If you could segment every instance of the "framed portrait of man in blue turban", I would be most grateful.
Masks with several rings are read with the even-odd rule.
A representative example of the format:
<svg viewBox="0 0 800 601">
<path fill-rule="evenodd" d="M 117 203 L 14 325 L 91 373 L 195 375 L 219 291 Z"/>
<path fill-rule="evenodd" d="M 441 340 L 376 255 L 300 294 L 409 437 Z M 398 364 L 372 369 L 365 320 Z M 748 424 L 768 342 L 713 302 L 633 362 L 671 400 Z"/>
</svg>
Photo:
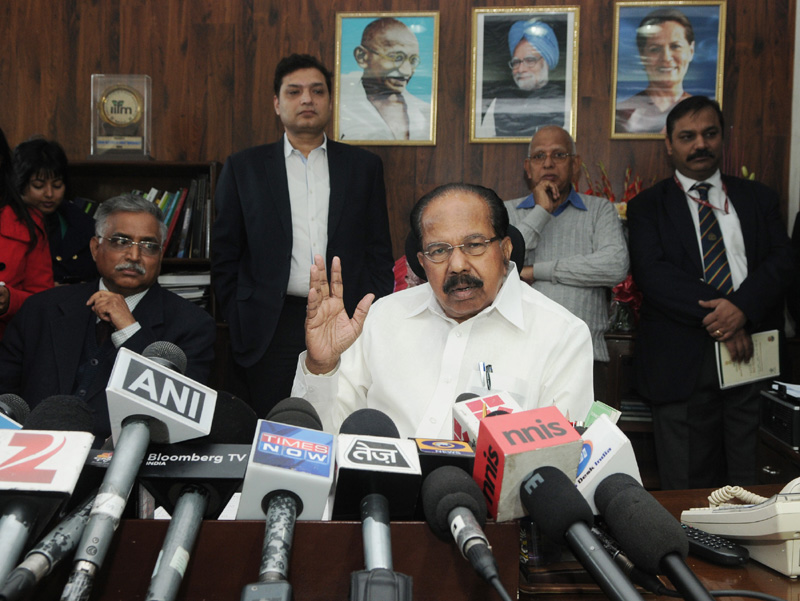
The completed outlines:
<svg viewBox="0 0 800 601">
<path fill-rule="evenodd" d="M 473 8 L 470 142 L 527 142 L 538 129 L 547 125 L 560 125 L 575 137 L 577 95 L 579 6 L 542 6 L 514 8 Z"/>
</svg>

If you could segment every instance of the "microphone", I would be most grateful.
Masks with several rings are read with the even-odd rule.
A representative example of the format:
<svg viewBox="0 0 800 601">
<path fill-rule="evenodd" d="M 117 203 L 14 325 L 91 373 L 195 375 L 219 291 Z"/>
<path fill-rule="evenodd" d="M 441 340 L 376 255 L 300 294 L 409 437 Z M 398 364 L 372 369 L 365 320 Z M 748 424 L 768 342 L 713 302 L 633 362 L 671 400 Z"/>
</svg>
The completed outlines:
<svg viewBox="0 0 800 601">
<path fill-rule="evenodd" d="M 709 601 L 713 598 L 684 561 L 688 554 L 688 539 L 679 522 L 633 478 L 626 474 L 614 474 L 606 478 L 599 484 L 595 493 L 595 502 L 610 531 L 634 565 L 649 574 L 665 574 L 683 597 L 692 601 Z"/>
<path fill-rule="evenodd" d="M 480 423 L 485 417 L 498 415 L 504 413 L 513 413 L 522 411 L 520 406 L 508 392 L 498 391 L 482 396 L 472 393 L 463 393 L 458 396 L 452 411 L 453 415 L 453 439 L 468 442 L 474 447 L 479 433 Z"/>
<path fill-rule="evenodd" d="M 573 553 L 607 596 L 616 601 L 642 601 L 642 597 L 605 550 L 590 529 L 595 517 L 587 502 L 575 487 L 574 481 L 559 469 L 551 466 L 543 466 L 535 469 L 523 481 L 519 489 L 519 495 L 524 506 L 545 536 L 557 541 L 565 541 Z"/>
<path fill-rule="evenodd" d="M 171 519 L 146 596 L 148 601 L 171 601 L 175 599 L 183 579 L 183 575 L 204 518 L 216 519 L 240 485 L 244 476 L 249 449 L 258 420 L 254 411 L 242 400 L 229 393 L 219 392 L 217 398 L 217 403 L 210 433 L 187 444 L 152 448 L 140 472 L 140 481 L 171 514 Z"/>
<path fill-rule="evenodd" d="M 471 565 L 480 576 L 492 585 L 505 600 L 511 600 L 500 582 L 496 561 L 492 553 L 488 540 L 482 530 L 486 520 L 486 505 L 479 487 L 467 472 L 454 466 L 443 466 L 431 472 L 425 479 L 422 488 L 422 499 L 426 521 L 435 535 L 442 540 L 448 540 L 451 534 L 463 557 L 469 560 Z"/>
<path fill-rule="evenodd" d="M 110 423 L 115 450 L 96 497 L 90 516 L 75 554 L 73 569 L 61 596 L 62 601 L 78 601 L 88 597 L 96 574 L 103 564 L 134 483 L 136 475 L 150 443 L 175 443 L 206 435 L 210 432 L 216 401 L 216 392 L 159 363 L 123 347 L 119 349 L 106 390 Z"/>
<path fill-rule="evenodd" d="M 90 408 L 86 402 L 75 396 L 69 395 L 53 395 L 43 400 L 30 411 L 24 423 L 24 429 L 28 430 L 69 431 L 92 432 L 93 428 L 93 416 Z"/>
<path fill-rule="evenodd" d="M 78 543 L 87 522 L 96 496 L 92 494 L 79 505 L 35 546 L 27 553 L 24 559 L 8 576 L 0 589 L 0 601 L 20 601 L 28 595 L 42 579 L 52 573 L 56 566 L 71 555 Z"/>
<path fill-rule="evenodd" d="M 475 455 L 473 477 L 480 487 L 486 500 L 490 515 L 500 522 L 524 517 L 526 513 L 520 498 L 519 489 L 521 480 L 535 468 L 548 465 L 556 467 L 574 480 L 582 445 L 580 436 L 556 407 L 549 406 L 481 420 Z"/>
<path fill-rule="evenodd" d="M 142 352 L 142 356 L 146 357 L 159 364 L 181 374 L 185 374 L 187 365 L 187 359 L 185 354 L 180 347 L 169 341 L 156 341 L 147 346 Z"/>
<path fill-rule="evenodd" d="M 258 582 L 246 585 L 242 590 L 241 601 L 291 601 L 293 589 L 288 581 L 288 568 L 295 524 L 298 517 L 305 514 L 306 519 L 315 519 L 314 515 L 308 516 L 303 499 L 317 495 L 326 498 L 333 482 L 333 465 L 330 460 L 333 443 L 333 436 L 321 431 L 322 423 L 314 407 L 303 399 L 289 397 L 275 405 L 267 416 L 270 421 L 261 421 L 261 430 L 254 446 L 254 455 L 248 467 L 245 484 L 249 481 L 251 485 L 241 496 L 253 496 L 253 481 L 263 473 L 254 467 L 259 460 L 257 453 L 263 451 L 297 457 L 301 461 L 293 466 L 279 467 L 275 464 L 269 484 L 271 490 L 261 496 L 260 504 L 266 517 L 264 538 Z M 294 471 L 306 468 L 317 473 L 313 487 Z M 307 451 L 304 460 L 297 456 L 300 449 Z M 284 435 L 278 438 L 273 434 L 277 431 L 283 431 Z M 323 457 L 323 445 L 328 447 Z M 318 464 L 314 466 L 315 456 Z"/>
<path fill-rule="evenodd" d="M 410 516 L 413 512 L 421 476 L 420 466 L 413 441 L 398 439 L 398 430 L 390 418 L 378 410 L 362 409 L 348 416 L 341 425 L 337 455 L 338 475 L 334 511 L 349 514 L 353 508 L 354 495 L 361 499 L 358 505 L 362 526 L 362 537 L 366 570 L 351 573 L 350 601 L 364 601 L 373 599 L 412 600 L 412 577 L 393 571 L 390 525 L 390 498 L 394 506 L 394 511 Z"/>
<path fill-rule="evenodd" d="M 20 429 L 31 411 L 28 405 L 20 396 L 10 393 L 0 395 L 0 429 Z"/>
<path fill-rule="evenodd" d="M 28 541 L 36 539 L 55 515 L 59 513 L 68 500 L 74 489 L 94 437 L 90 432 L 72 431 L 81 429 L 83 421 L 78 411 L 61 411 L 59 426 L 71 431 L 48 431 L 43 429 L 0 430 L 0 550 L 0 583 L 4 580 L 17 563 Z M 60 407 L 59 398 L 50 397 L 43 400 L 37 408 L 37 416 Z"/>
<path fill-rule="evenodd" d="M 667 589 L 659 579 L 655 576 L 639 570 L 621 550 L 617 542 L 606 532 L 601 527 L 593 526 L 591 530 L 615 562 L 626 576 L 635 584 L 657 595 L 665 595 Z"/>
</svg>

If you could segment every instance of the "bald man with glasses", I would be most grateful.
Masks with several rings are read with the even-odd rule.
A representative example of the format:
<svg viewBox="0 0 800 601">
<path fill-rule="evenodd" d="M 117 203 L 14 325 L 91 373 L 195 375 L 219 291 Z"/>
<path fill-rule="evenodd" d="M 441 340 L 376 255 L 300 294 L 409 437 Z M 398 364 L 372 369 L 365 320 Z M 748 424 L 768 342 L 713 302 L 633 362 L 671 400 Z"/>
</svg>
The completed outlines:
<svg viewBox="0 0 800 601">
<path fill-rule="evenodd" d="M 442 186 L 422 197 L 411 212 L 411 228 L 422 250 L 417 254 L 428 282 L 383 298 L 372 306 L 373 295 L 366 295 L 349 319 L 341 301 L 346 285 L 347 266 L 334 259 L 329 279 L 320 257 L 312 268 L 306 322 L 306 351 L 300 356 L 292 394 L 308 399 L 316 408 L 327 431 L 336 432 L 350 412 L 369 407 L 386 413 L 395 423 L 402 437 L 450 438 L 452 434 L 452 407 L 458 395 L 467 391 L 483 396 L 493 391 L 506 391 L 525 409 L 554 405 L 571 420 L 583 421 L 593 399 L 591 338 L 587 326 L 570 312 L 523 283 L 512 261 L 507 212 L 494 191 L 480 186 L 459 183 Z M 480 364 L 491 370 L 491 381 L 481 378 Z"/>
<path fill-rule="evenodd" d="M 587 323 L 592 334 L 594 350 L 597 395 L 602 399 L 605 363 L 610 360 L 604 336 L 608 326 L 609 289 L 623 280 L 627 275 L 629 263 L 627 246 L 620 220 L 614 206 L 606 199 L 579 194 L 572 183 L 579 178 L 581 159 L 568 132 L 557 126 L 548 126 L 541 129 L 532 137 L 524 166 L 531 192 L 528 196 L 505 202 L 511 223 L 520 230 L 525 241 L 526 253 L 522 276 L 532 287 L 563 306 Z"/>
<path fill-rule="evenodd" d="M 408 92 L 407 85 L 420 63 L 419 43 L 414 33 L 402 21 L 387 17 L 370 22 L 363 31 L 361 42 L 353 51 L 354 57 L 361 70 L 342 75 L 341 82 L 339 110 L 339 140 L 346 142 L 353 140 L 428 140 L 432 139 L 431 124 L 431 105 Z"/>
</svg>

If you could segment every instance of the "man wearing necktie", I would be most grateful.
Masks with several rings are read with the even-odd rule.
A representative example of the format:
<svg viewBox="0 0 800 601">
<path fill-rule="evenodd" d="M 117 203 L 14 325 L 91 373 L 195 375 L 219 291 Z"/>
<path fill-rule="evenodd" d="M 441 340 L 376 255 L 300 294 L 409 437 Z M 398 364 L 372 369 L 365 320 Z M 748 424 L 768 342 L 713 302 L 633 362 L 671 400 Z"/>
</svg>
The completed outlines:
<svg viewBox="0 0 800 601">
<path fill-rule="evenodd" d="M 751 333 L 774 329 L 783 330 L 783 295 L 793 270 L 791 246 L 780 216 L 777 194 L 759 183 L 721 175 L 724 122 L 718 103 L 700 95 L 681 101 L 668 115 L 665 143 L 676 173 L 638 195 L 627 207 L 632 274 L 644 297 L 636 342 L 636 389 L 652 404 L 654 432 L 662 489 L 756 484 L 756 459 L 760 384 L 746 384 L 720 391 L 716 369 L 715 342 L 725 343 L 734 361 L 749 361 L 753 352 Z"/>
</svg>

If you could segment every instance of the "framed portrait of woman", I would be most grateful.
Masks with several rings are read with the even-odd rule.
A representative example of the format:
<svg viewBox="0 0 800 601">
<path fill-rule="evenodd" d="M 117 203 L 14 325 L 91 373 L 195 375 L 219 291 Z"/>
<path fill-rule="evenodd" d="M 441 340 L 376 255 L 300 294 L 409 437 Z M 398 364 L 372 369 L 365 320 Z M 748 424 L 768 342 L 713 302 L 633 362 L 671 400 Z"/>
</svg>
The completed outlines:
<svg viewBox="0 0 800 601">
<path fill-rule="evenodd" d="M 378 13 L 337 13 L 334 115 L 334 138 L 340 142 L 364 145 L 435 145 L 439 12 L 382 12 Z"/>
<path fill-rule="evenodd" d="M 683 0 L 672 2 L 616 2 L 613 59 L 613 87 L 611 123 L 611 138 L 663 138 L 666 132 L 666 117 L 670 110 L 680 101 L 693 95 L 705 95 L 722 105 L 722 97 L 726 0 Z"/>
<path fill-rule="evenodd" d="M 559 125 L 575 136 L 577 98 L 579 6 L 539 6 L 511 8 L 473 8 L 470 142 L 528 142 L 538 129 L 546 125 Z"/>
</svg>

